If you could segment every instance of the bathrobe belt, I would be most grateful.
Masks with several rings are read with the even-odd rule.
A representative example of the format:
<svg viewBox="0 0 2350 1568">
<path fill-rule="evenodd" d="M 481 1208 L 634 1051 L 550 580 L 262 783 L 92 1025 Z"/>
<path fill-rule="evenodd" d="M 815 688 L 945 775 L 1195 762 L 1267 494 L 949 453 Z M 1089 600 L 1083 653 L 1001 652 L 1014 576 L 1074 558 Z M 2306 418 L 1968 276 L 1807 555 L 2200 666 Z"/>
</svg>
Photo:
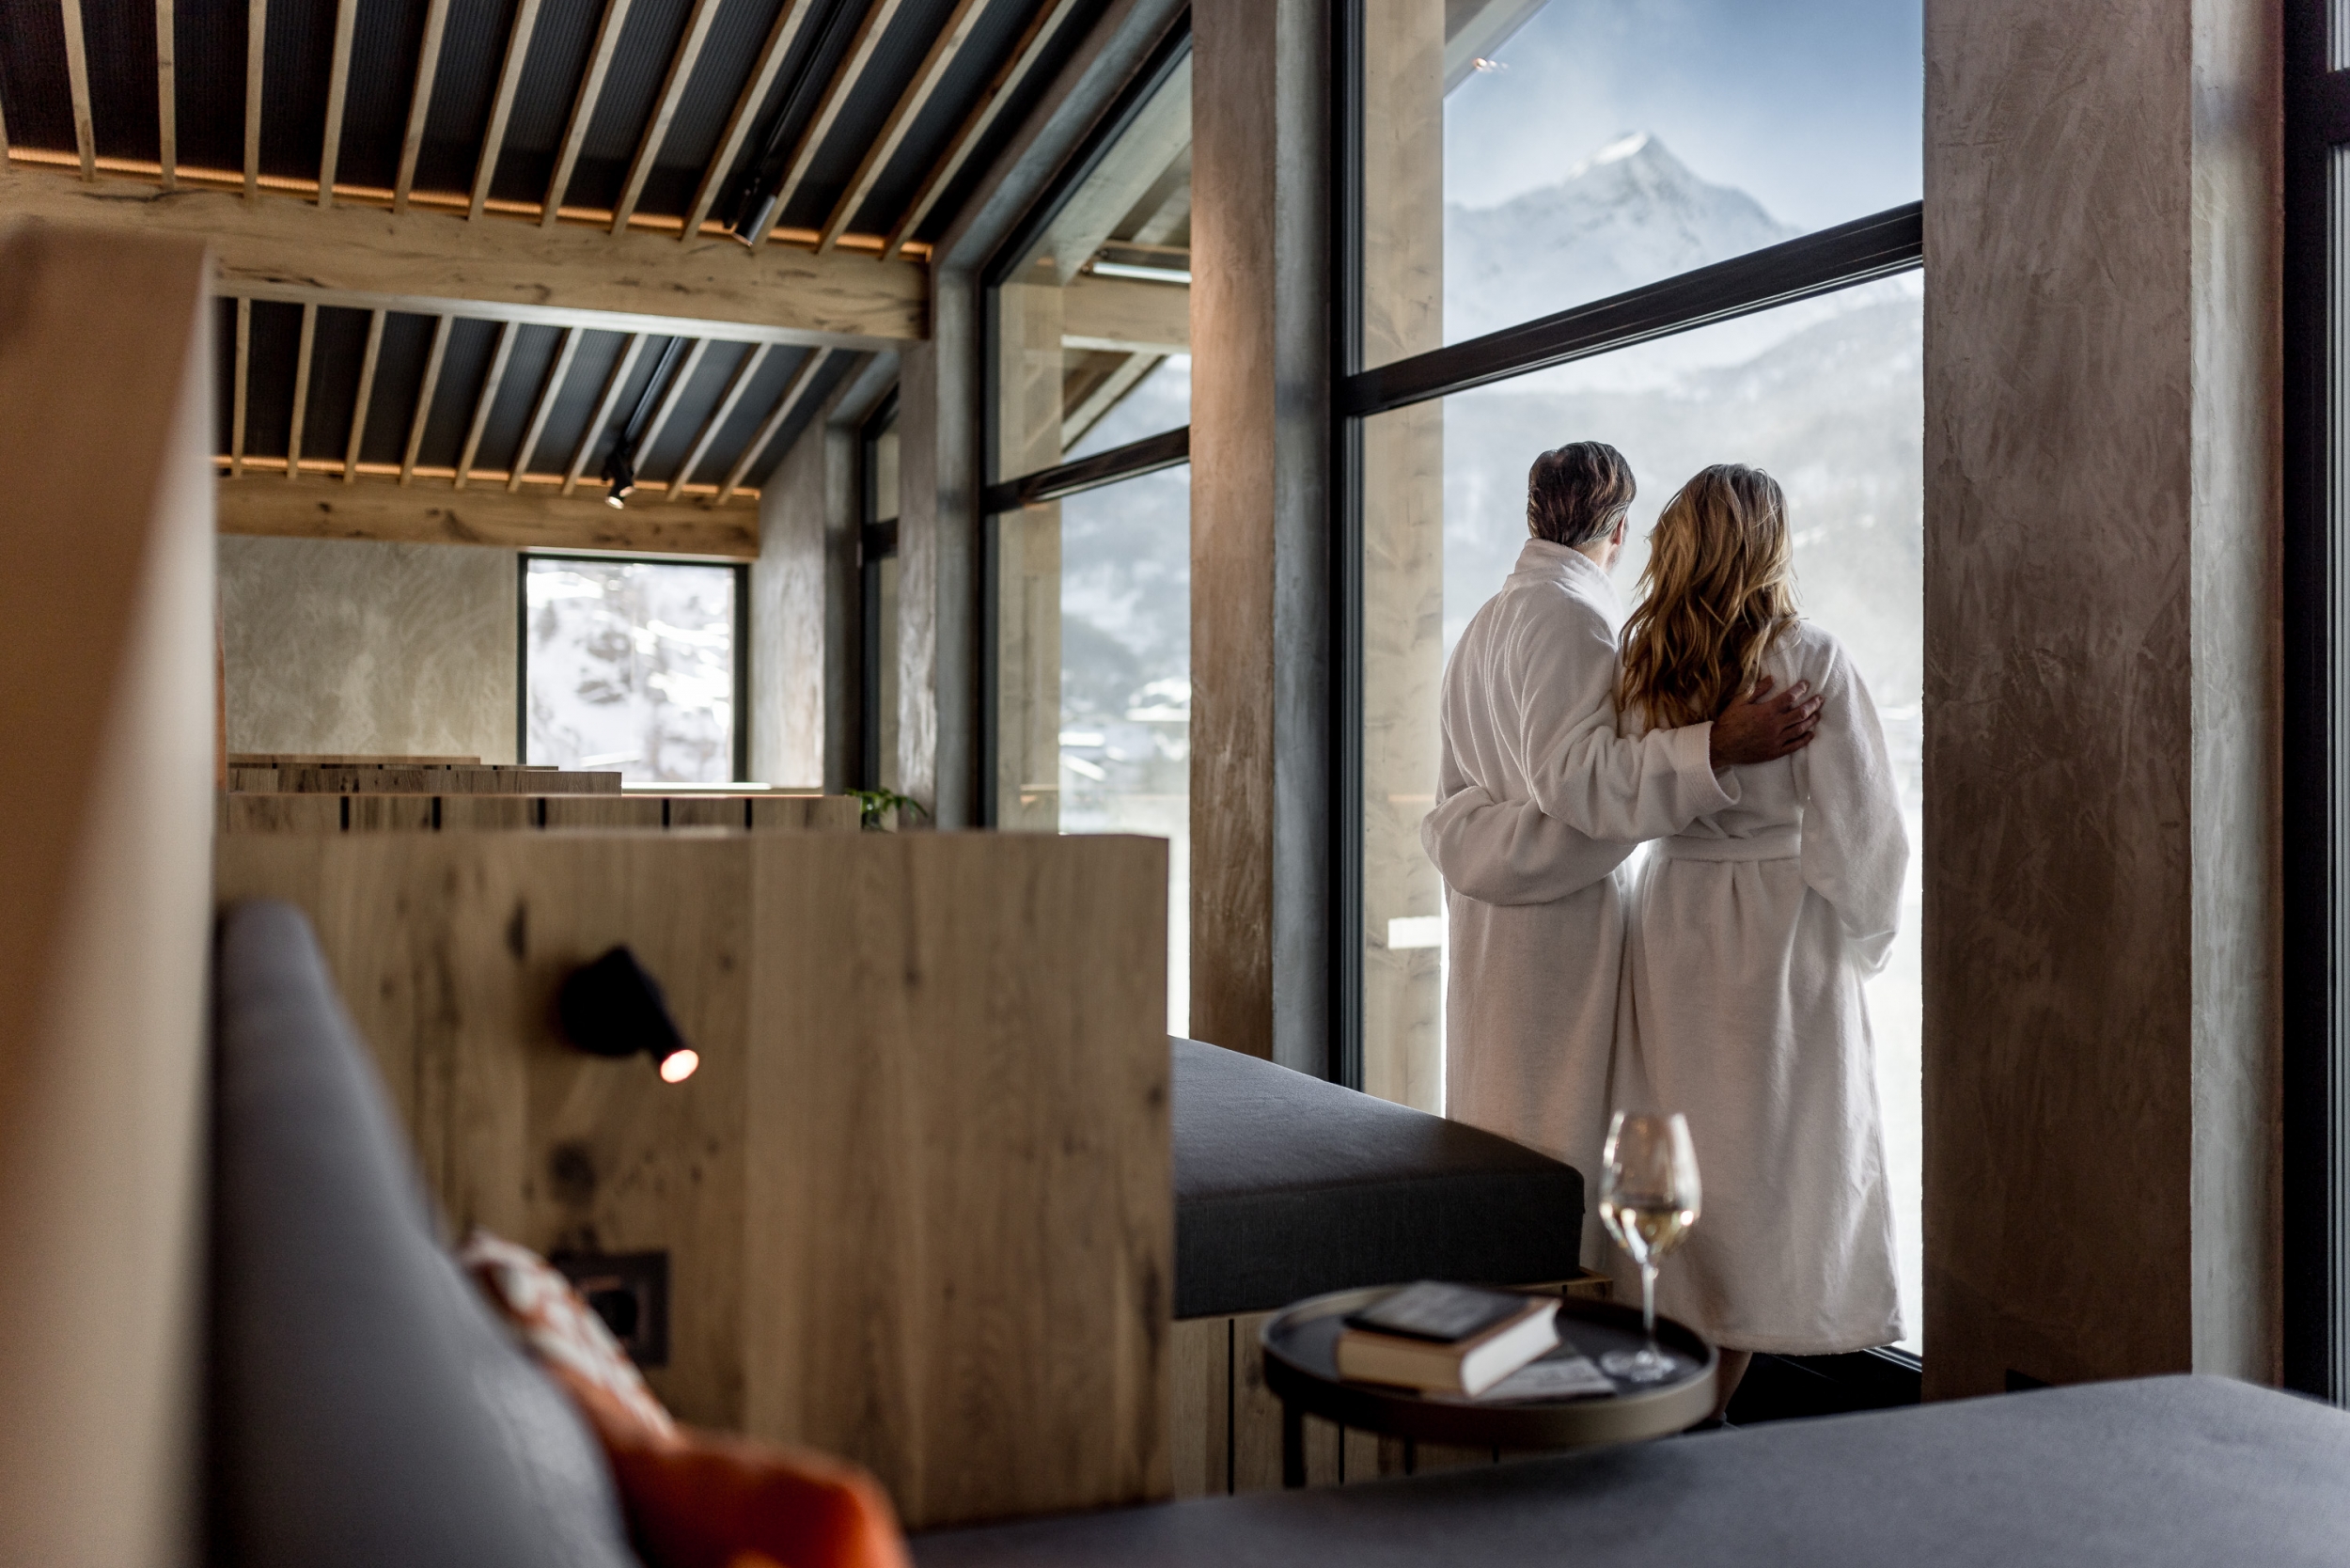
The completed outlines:
<svg viewBox="0 0 2350 1568">
<path fill-rule="evenodd" d="M 1796 858 L 1801 851 L 1800 827 L 1786 827 L 1741 838 L 1679 836 L 1654 840 L 1654 850 L 1666 859 L 1706 862 L 1755 862 Z"/>
</svg>

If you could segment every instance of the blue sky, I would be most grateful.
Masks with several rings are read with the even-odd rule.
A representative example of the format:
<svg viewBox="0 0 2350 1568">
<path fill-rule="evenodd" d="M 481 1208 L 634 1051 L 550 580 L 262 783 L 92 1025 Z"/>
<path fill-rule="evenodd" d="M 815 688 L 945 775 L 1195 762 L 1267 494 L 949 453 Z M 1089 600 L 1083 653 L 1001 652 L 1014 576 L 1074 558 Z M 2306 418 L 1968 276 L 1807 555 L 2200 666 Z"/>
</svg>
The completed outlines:
<svg viewBox="0 0 2350 1568">
<path fill-rule="evenodd" d="M 1919 198 L 1921 187 L 1922 23 L 1920 0 L 1553 0 L 1496 53 L 1504 71 L 1472 75 L 1449 97 L 1447 119 L 1448 198 L 1480 207 L 1556 180 L 1584 155 L 1627 131 L 1651 131 L 1703 179 L 1746 189 L 1778 217 L 1810 229 Z"/>
</svg>

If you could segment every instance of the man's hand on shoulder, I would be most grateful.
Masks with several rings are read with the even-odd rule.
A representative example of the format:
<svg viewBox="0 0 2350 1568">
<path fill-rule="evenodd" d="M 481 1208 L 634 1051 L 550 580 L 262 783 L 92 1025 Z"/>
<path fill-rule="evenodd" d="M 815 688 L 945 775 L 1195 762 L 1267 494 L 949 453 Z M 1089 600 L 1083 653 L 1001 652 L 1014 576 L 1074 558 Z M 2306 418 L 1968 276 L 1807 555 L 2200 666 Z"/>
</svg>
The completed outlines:
<svg viewBox="0 0 2350 1568">
<path fill-rule="evenodd" d="M 1774 682 L 1765 675 L 1749 697 L 1731 705 L 1712 726 L 1708 758 L 1715 768 L 1765 762 L 1790 754 L 1810 744 L 1817 726 L 1823 698 L 1810 695 L 1807 682 L 1797 682 L 1783 694 L 1773 695 Z"/>
</svg>

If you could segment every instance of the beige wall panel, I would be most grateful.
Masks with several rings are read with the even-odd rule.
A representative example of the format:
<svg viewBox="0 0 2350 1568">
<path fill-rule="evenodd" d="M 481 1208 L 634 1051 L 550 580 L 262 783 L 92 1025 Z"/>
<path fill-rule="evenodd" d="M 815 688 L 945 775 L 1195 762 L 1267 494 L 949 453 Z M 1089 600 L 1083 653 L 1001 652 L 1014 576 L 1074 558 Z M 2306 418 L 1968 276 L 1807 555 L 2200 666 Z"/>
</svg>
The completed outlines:
<svg viewBox="0 0 2350 1568">
<path fill-rule="evenodd" d="M 1152 1500 L 1169 1496 L 1167 1354 L 1172 1238 L 1164 989 L 1166 843 L 1157 839 L 998 835 L 806 834 L 754 838 L 760 958 L 752 981 L 750 1267 L 755 1277 L 827 1282 L 783 1298 L 749 1331 L 750 1430 L 852 1454 L 879 1472 L 912 1523 L 930 1525 Z"/>
<path fill-rule="evenodd" d="M 508 551 L 331 541 L 223 538 L 219 544 L 221 619 L 227 663 L 227 718 L 231 751 L 466 754 L 505 760 L 516 757 L 518 653 L 516 561 Z"/>
<path fill-rule="evenodd" d="M 19 750 L 38 738 L 39 763 L 0 770 L 9 893 L 0 912 L 0 1398 L 12 1430 L 0 1468 L 0 1560 L 73 1568 L 196 1562 L 202 1557 L 196 1442 L 200 1368 L 209 852 L 215 745 L 209 441 L 212 388 L 205 259 L 197 244 L 111 243 L 75 232 L 0 230 L 0 639 L 15 686 Z"/>
<path fill-rule="evenodd" d="M 2273 8 L 2238 0 L 2055 10 L 2022 0 L 1928 0 L 1926 163 L 1926 675 L 1925 1082 L 1927 1388 L 1938 1397 L 1999 1390 L 2010 1371 L 2056 1381 L 2198 1370 L 2275 1375 L 2274 537 L 2276 524 L 2277 59 Z"/>
<path fill-rule="evenodd" d="M 854 761 L 828 753 L 828 709 L 857 698 L 843 689 L 848 628 L 836 622 L 830 574 L 856 570 L 852 537 L 855 513 L 855 435 L 831 429 L 828 407 L 801 435 L 771 477 L 760 498 L 760 551 L 751 569 L 750 776 L 771 784 L 799 788 L 846 787 Z"/>
</svg>

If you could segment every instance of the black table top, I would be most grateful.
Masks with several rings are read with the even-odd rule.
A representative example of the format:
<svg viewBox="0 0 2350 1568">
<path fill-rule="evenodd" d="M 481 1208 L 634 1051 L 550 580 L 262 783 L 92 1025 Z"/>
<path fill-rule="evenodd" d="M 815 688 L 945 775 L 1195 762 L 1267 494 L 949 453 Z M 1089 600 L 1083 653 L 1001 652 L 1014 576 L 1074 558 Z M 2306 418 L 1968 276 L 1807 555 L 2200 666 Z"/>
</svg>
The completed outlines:
<svg viewBox="0 0 2350 1568">
<path fill-rule="evenodd" d="M 1335 1349 L 1345 1315 L 1370 1306 L 1401 1286 L 1338 1292 L 1295 1304 L 1269 1320 L 1261 1330 L 1267 1387 L 1287 1403 L 1356 1430 L 1453 1445 L 1523 1450 L 1572 1448 L 1641 1440 L 1682 1431 L 1712 1414 L 1718 1356 L 1714 1346 L 1688 1327 L 1662 1316 L 1657 1319 L 1657 1343 L 1676 1363 L 1677 1376 L 1654 1385 L 1618 1382 L 1616 1394 L 1556 1402 L 1497 1403 L 1339 1379 Z M 1563 1297 L 1557 1321 L 1562 1343 L 1555 1355 L 1587 1354 L 1595 1361 L 1608 1351 L 1638 1348 L 1643 1341 L 1639 1312 L 1634 1307 Z"/>
</svg>

